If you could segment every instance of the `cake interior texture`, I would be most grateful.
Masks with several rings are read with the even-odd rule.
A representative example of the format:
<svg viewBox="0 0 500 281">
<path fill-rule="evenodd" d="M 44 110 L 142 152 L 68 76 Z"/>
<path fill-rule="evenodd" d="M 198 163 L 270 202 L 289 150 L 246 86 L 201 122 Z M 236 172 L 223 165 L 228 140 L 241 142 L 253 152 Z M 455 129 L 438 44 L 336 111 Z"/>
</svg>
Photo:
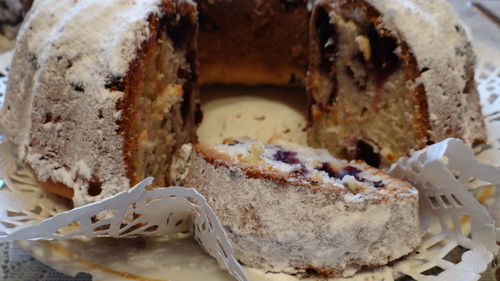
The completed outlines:
<svg viewBox="0 0 500 281">
<path fill-rule="evenodd" d="M 245 139 L 233 139 L 222 145 L 197 145 L 193 147 L 186 145 L 178 152 L 173 173 L 177 184 L 194 187 L 205 196 L 221 221 L 233 245 L 237 259 L 247 266 L 259 268 L 272 272 L 285 272 L 302 276 L 319 275 L 334 277 L 346 277 L 352 275 L 364 266 L 375 266 L 384 264 L 410 253 L 420 242 L 418 211 L 418 194 L 415 188 L 406 182 L 391 177 L 361 162 L 349 162 L 331 157 L 327 151 L 301 147 L 293 144 L 281 145 L 271 145 Z"/>
<path fill-rule="evenodd" d="M 305 82 L 307 68 L 308 46 L 308 12 L 306 6 L 306 0 L 282 1 L 273 0 L 269 1 L 255 0 L 241 1 L 221 0 L 223 1 L 197 0 L 200 29 L 198 42 L 200 67 L 200 83 L 209 83 L 239 84 L 254 85 L 262 84 L 285 85 L 298 85 Z"/>
<path fill-rule="evenodd" d="M 309 141 L 313 146 L 326 148 L 334 154 L 344 158 L 361 159 L 374 166 L 387 166 L 398 158 L 407 154 L 410 150 L 422 148 L 426 143 L 428 125 L 424 117 L 426 106 L 422 86 L 415 86 L 414 80 L 417 76 L 415 59 L 409 53 L 408 45 L 393 33 L 380 24 L 381 15 L 372 7 L 361 1 L 337 1 L 344 4 L 336 6 L 322 5 L 313 12 L 311 30 L 312 34 L 310 87 L 313 101 L 310 114 L 313 121 L 309 133 Z"/>
<path fill-rule="evenodd" d="M 154 184 L 158 186 L 166 186 L 169 182 L 167 175 L 173 153 L 184 143 L 196 141 L 195 129 L 196 123 L 195 112 L 199 112 L 198 97 L 196 82 L 196 61 L 194 43 L 197 25 L 196 18 L 192 16 L 193 10 L 189 11 L 180 8 L 180 17 L 163 17 L 159 21 L 153 18 L 151 24 L 153 33 L 149 40 L 144 45 L 143 53 L 136 68 L 133 72 L 129 89 L 131 102 L 126 105 L 126 116 L 130 121 L 131 130 L 126 133 L 129 164 L 131 168 L 128 175 L 134 184 L 148 176 L 154 176 Z"/>
</svg>

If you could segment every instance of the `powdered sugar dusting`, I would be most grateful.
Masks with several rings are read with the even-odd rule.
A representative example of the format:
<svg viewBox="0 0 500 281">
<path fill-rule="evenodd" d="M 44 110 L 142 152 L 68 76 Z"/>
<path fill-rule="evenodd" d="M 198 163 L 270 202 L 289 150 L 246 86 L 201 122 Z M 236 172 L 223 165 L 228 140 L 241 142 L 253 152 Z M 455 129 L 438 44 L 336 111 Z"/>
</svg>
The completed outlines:
<svg viewBox="0 0 500 281">
<path fill-rule="evenodd" d="M 118 79 L 126 75 L 130 64 L 142 42 L 149 37 L 148 16 L 160 13 L 160 0 L 112 0 L 64 1 L 42 0 L 35 2 L 20 31 L 15 56 L 10 74 L 7 97 L 0 121 L 5 134 L 15 143 L 19 145 L 19 152 L 41 181 L 53 180 L 74 188 L 74 201 L 77 206 L 107 197 L 128 188 L 130 184 L 125 175 L 126 169 L 123 158 L 123 137 L 117 133 L 121 112 L 116 110 L 116 103 L 125 94 L 120 91 L 111 91 L 104 86 L 112 79 Z M 88 197 L 87 188 L 92 178 L 98 178 L 97 184 L 102 187 L 102 193 L 95 197 Z"/>
<path fill-rule="evenodd" d="M 456 132 L 466 140 L 472 142 L 476 139 L 484 139 L 485 135 L 479 106 L 479 97 L 474 86 L 467 93 L 467 82 L 472 76 L 475 59 L 471 44 L 460 21 L 446 1 L 442 0 L 365 0 L 381 12 L 383 25 L 403 38 L 408 44 L 417 61 L 419 70 L 422 72 L 416 84 L 422 83 L 425 87 L 432 131 L 431 140 L 445 139 L 452 132 Z M 447 127 L 442 120 L 449 120 Z"/>
</svg>

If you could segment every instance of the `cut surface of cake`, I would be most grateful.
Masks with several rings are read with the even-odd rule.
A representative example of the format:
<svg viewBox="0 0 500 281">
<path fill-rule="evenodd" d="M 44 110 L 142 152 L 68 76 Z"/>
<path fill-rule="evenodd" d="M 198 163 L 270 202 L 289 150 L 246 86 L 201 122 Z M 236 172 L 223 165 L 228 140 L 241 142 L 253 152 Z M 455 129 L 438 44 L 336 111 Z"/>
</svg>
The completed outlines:
<svg viewBox="0 0 500 281">
<path fill-rule="evenodd" d="M 233 244 L 237 259 L 247 266 L 259 268 L 268 271 L 305 275 L 313 273 L 331 277 L 344 277 L 352 275 L 364 266 L 371 267 L 385 264 L 412 252 L 421 240 L 418 213 L 418 191 L 407 182 L 394 178 L 362 162 L 349 162 L 331 157 L 326 151 L 296 146 L 288 147 L 267 144 L 247 139 L 230 139 L 226 144 L 209 146 L 185 144 L 176 155 L 171 173 L 176 184 L 193 187 L 205 196 L 219 218 Z"/>
<path fill-rule="evenodd" d="M 41 186 L 55 193 L 72 199 L 77 206 L 102 199 L 127 189 L 147 176 L 154 176 L 156 185 L 168 185 L 166 175 L 173 152 L 186 142 L 195 141 L 195 123 L 198 99 L 196 77 L 195 39 L 197 28 L 196 6 L 190 1 L 162 1 L 158 0 L 130 1 L 115 0 L 107 1 L 35 1 L 35 2 L 21 30 L 9 77 L 8 96 L 1 118 L 3 132 L 19 146 L 19 155 L 33 171 Z"/>
<path fill-rule="evenodd" d="M 312 103 L 310 112 L 311 124 L 309 131 L 309 141 L 312 146 L 326 148 L 335 155 L 352 159 L 363 159 L 373 166 L 386 166 L 413 150 L 421 149 L 426 145 L 450 137 L 458 137 L 472 143 L 486 138 L 474 77 L 474 54 L 470 43 L 459 21 L 445 1 L 412 0 L 408 1 L 390 0 L 386 1 L 368 0 L 319 0 L 314 4 L 310 24 L 310 59 L 308 87 Z"/>
</svg>

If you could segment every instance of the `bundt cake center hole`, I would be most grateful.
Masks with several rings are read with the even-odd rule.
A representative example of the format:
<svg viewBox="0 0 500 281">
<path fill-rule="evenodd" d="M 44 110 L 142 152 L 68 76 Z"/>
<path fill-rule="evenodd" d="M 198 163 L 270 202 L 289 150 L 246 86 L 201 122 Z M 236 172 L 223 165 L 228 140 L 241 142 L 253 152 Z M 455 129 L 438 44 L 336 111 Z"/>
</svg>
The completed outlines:
<svg viewBox="0 0 500 281">
<path fill-rule="evenodd" d="M 215 85 L 205 85 L 201 87 L 201 108 L 203 112 L 203 119 L 197 130 L 199 142 L 206 144 L 216 144 L 221 143 L 227 138 L 247 137 L 266 142 L 273 138 L 280 138 L 296 142 L 300 144 L 307 144 L 307 135 L 305 129 L 307 124 L 306 119 L 308 108 L 308 99 L 304 88 L 297 87 L 260 86 L 226 85 L 217 84 Z"/>
</svg>

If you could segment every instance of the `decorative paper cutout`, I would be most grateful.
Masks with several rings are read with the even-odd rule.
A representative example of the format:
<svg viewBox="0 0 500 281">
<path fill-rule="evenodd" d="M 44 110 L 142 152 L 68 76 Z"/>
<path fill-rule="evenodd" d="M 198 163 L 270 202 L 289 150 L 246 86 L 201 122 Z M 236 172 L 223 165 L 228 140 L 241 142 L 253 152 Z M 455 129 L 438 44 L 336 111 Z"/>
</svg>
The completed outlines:
<svg viewBox="0 0 500 281">
<path fill-rule="evenodd" d="M 403 158 L 391 167 L 390 174 L 407 180 L 419 188 L 420 200 L 420 212 L 422 227 L 427 230 L 423 243 L 417 251 L 409 256 L 408 260 L 414 259 L 413 266 L 405 268 L 401 264 L 395 268 L 417 280 L 427 280 L 428 276 L 424 274 L 428 269 L 443 270 L 434 280 L 477 280 L 486 269 L 489 263 L 497 252 L 495 222 L 491 217 L 487 209 L 478 203 L 475 197 L 467 190 L 473 188 L 475 181 L 481 181 L 496 188 L 500 187 L 500 170 L 492 166 L 477 162 L 470 147 L 458 139 L 448 139 L 415 153 L 409 158 Z M 452 262 L 461 256 L 461 262 Z"/>
<path fill-rule="evenodd" d="M 147 178 L 130 190 L 100 201 L 60 213 L 37 224 L 21 228 L 8 234 L 0 235 L 0 241 L 25 240 L 34 240 L 71 239 L 87 237 L 105 237 L 128 238 L 140 236 L 159 236 L 189 231 L 208 253 L 212 256 L 232 274 L 237 280 L 246 281 L 247 277 L 234 257 L 234 253 L 225 232 L 213 211 L 207 203 L 204 197 L 192 188 L 177 187 L 159 188 L 148 191 L 145 186 L 152 184 L 153 178 Z M 16 216 L 24 216 L 24 212 L 9 211 Z"/>
</svg>

